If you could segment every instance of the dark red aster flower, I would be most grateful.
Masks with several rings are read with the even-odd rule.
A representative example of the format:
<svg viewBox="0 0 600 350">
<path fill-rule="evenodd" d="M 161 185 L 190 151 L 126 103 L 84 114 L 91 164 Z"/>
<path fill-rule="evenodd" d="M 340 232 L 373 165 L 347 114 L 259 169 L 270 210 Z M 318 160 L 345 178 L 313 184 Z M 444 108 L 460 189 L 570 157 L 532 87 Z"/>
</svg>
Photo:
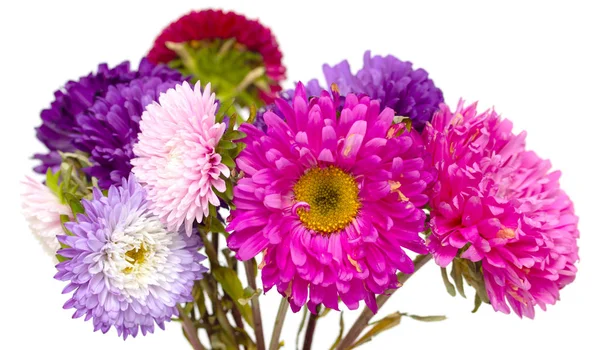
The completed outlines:
<svg viewBox="0 0 600 350">
<path fill-rule="evenodd" d="M 252 20 L 233 12 L 224 12 L 220 10 L 206 10 L 202 11 L 194 11 L 178 19 L 165 28 L 156 40 L 147 57 L 152 63 L 168 63 L 173 67 L 179 69 L 185 74 L 191 74 L 193 78 L 212 83 L 217 95 L 232 95 L 228 90 L 242 86 L 252 95 L 269 103 L 281 88 L 279 84 L 285 77 L 285 68 L 282 63 L 282 56 L 275 38 L 269 28 L 262 25 L 256 20 Z M 224 51 L 226 57 L 215 60 L 217 52 L 222 54 Z M 242 96 L 242 101 L 248 102 L 254 99 L 249 96 Z M 261 67 L 264 67 L 264 74 L 256 74 Z M 185 45 L 173 45 L 173 43 Z M 222 101 L 223 96 L 219 96 Z"/>
</svg>

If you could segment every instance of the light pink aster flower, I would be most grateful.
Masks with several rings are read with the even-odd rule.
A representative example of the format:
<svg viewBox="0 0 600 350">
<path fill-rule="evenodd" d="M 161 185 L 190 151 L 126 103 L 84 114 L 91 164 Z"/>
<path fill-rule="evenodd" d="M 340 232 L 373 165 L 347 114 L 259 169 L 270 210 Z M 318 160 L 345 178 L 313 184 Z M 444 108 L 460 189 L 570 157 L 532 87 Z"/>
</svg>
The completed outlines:
<svg viewBox="0 0 600 350">
<path fill-rule="evenodd" d="M 215 116 L 218 106 L 208 84 L 202 92 L 198 81 L 193 89 L 185 82 L 159 96 L 159 101 L 148 105 L 141 118 L 139 140 L 134 147 L 133 172 L 140 183 L 144 184 L 153 213 L 160 217 L 170 231 L 176 231 L 184 224 L 187 235 L 191 235 L 194 220 L 201 221 L 209 212 L 209 204 L 219 205 L 219 200 L 212 188 L 225 192 L 226 185 L 221 176 L 230 177 L 229 167 L 221 163 L 221 156 L 216 152 L 216 148 L 226 128 L 225 123 L 215 123 Z"/>
<path fill-rule="evenodd" d="M 425 132 L 428 148 L 438 171 L 438 180 L 431 194 L 431 223 L 432 233 L 429 239 L 429 246 L 438 264 L 445 268 L 456 257 L 480 264 L 489 301 L 496 311 L 510 313 L 509 305 L 518 315 L 533 318 L 535 305 L 545 310 L 547 304 L 554 304 L 559 298 L 559 290 L 574 280 L 577 269 L 574 264 L 578 259 L 577 239 L 579 235 L 572 202 L 559 185 L 560 171 L 550 172 L 550 161 L 540 159 L 535 153 L 525 150 L 525 131 L 518 135 L 512 134 L 512 123 L 491 110 L 477 115 L 476 104 L 464 108 L 462 100 L 453 114 L 446 105 L 436 114 Z"/>
<path fill-rule="evenodd" d="M 317 305 L 322 304 L 329 308 L 338 309 L 338 297 L 351 309 L 356 309 L 363 300 L 376 313 L 375 295 L 398 287 L 396 272 L 411 273 L 415 267 L 403 248 L 420 253 L 428 252 L 419 233 L 423 230 L 426 215 L 420 208 L 427 203 L 426 187 L 434 178 L 424 159 L 423 146 L 418 135 L 393 124 L 394 112 L 390 108 L 381 109 L 378 101 L 350 94 L 346 96 L 344 107 L 338 112 L 339 99 L 325 91 L 308 102 L 303 84 L 298 84 L 291 105 L 281 99 L 276 102 L 286 121 L 271 112 L 265 113 L 266 133 L 251 125 L 243 125 L 240 129 L 247 134 L 245 149 L 236 160 L 244 176 L 234 189 L 234 204 L 228 246 L 237 253 L 237 259 L 246 260 L 263 253 L 262 274 L 263 285 L 267 291 L 274 286 L 289 300 L 292 310 L 297 312 L 305 303 L 314 312 Z"/>
<path fill-rule="evenodd" d="M 22 182 L 24 189 L 21 196 L 22 200 L 22 210 L 30 229 L 34 235 L 40 242 L 47 253 L 54 257 L 60 246 L 56 236 L 64 234 L 61 223 L 60 216 L 65 214 L 72 218 L 72 213 L 70 209 L 67 205 L 61 203 L 58 197 L 47 187 L 41 183 L 30 178 L 26 177 Z"/>
</svg>

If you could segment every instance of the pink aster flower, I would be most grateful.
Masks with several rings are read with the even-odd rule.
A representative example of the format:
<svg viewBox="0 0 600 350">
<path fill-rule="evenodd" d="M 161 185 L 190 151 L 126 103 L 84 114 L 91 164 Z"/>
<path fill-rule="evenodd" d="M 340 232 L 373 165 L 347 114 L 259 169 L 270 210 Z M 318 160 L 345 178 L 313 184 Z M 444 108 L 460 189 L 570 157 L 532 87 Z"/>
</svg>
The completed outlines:
<svg viewBox="0 0 600 350">
<path fill-rule="evenodd" d="M 518 135 L 512 133 L 512 123 L 491 110 L 477 115 L 476 104 L 464 108 L 462 100 L 453 114 L 446 105 L 436 114 L 425 132 L 428 147 L 438 171 L 438 180 L 431 194 L 431 223 L 432 233 L 429 239 L 429 246 L 438 264 L 444 267 L 456 258 L 465 259 L 480 265 L 489 301 L 495 310 L 509 314 L 511 307 L 519 316 L 534 317 L 534 305 L 546 310 L 546 304 L 554 304 L 559 297 L 559 290 L 574 280 L 577 269 L 574 265 L 578 258 L 577 239 L 579 235 L 572 202 L 559 185 L 560 171 L 550 172 L 550 162 L 539 158 L 535 153 L 525 150 L 525 131 Z"/>
<path fill-rule="evenodd" d="M 420 208 L 427 203 L 426 186 L 434 179 L 423 158 L 423 147 L 415 133 L 403 129 L 401 124 L 393 125 L 394 111 L 388 108 L 381 109 L 378 101 L 352 94 L 347 95 L 340 116 L 335 114 L 339 96 L 332 96 L 326 91 L 308 101 L 304 86 L 298 83 L 291 105 L 280 99 L 276 102 L 285 119 L 269 111 L 263 115 L 268 130 L 264 132 L 251 125 L 243 125 L 240 129 L 248 135 L 244 142 L 248 145 L 236 161 L 244 176 L 234 189 L 235 207 L 228 229 L 233 231 L 228 240 L 228 246 L 237 253 L 237 259 L 248 260 L 263 252 L 262 279 L 266 291 L 276 285 L 278 291 L 288 299 L 293 311 L 298 311 L 306 302 L 313 313 L 318 303 L 334 309 L 338 309 L 338 297 L 351 309 L 356 309 L 362 299 L 375 312 L 377 308 L 374 296 L 398 286 L 396 272 L 411 273 L 415 267 L 403 248 L 420 253 L 428 252 L 419 234 L 424 228 L 425 214 Z"/>
<path fill-rule="evenodd" d="M 219 200 L 213 189 L 223 192 L 227 186 L 221 176 L 230 177 L 229 167 L 221 163 L 221 156 L 216 152 L 216 148 L 226 128 L 225 123 L 215 123 L 215 116 L 218 106 L 208 84 L 202 92 L 199 81 L 193 89 L 185 82 L 159 96 L 159 101 L 148 105 L 141 118 L 139 141 L 134 147 L 133 172 L 147 190 L 152 210 L 166 225 L 169 230 L 174 231 L 185 225 L 186 234 L 191 235 L 194 220 L 201 221 L 209 212 L 209 204 L 219 205 Z"/>
<path fill-rule="evenodd" d="M 22 210 L 30 229 L 34 235 L 40 242 L 45 251 L 51 256 L 55 256 L 60 246 L 56 236 L 64 234 L 60 218 L 61 215 L 67 215 L 72 218 L 72 212 L 68 206 L 60 202 L 59 198 L 47 187 L 41 183 L 27 177 L 22 183 L 24 187 L 22 195 Z"/>
</svg>

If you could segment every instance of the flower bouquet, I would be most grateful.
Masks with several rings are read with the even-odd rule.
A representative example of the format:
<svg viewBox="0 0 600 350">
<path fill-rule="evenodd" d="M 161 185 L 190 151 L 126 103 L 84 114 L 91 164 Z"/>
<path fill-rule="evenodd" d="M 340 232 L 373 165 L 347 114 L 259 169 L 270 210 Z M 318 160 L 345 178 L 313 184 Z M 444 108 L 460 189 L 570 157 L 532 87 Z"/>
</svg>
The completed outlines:
<svg viewBox="0 0 600 350">
<path fill-rule="evenodd" d="M 420 316 L 396 313 L 371 321 L 378 309 L 423 266 L 433 260 L 441 269 L 441 280 L 450 294 L 466 296 L 468 287 L 474 290 L 474 313 L 483 303 L 498 311 L 533 318 L 536 310 L 558 301 L 560 290 L 576 278 L 578 220 L 569 197 L 559 186 L 560 171 L 551 171 L 551 164 L 525 148 L 525 133 L 514 134 L 511 122 L 492 110 L 477 111 L 477 106 L 461 100 L 455 108 L 445 105 L 443 94 L 425 71 L 393 56 L 364 55 L 363 67 L 353 73 L 347 61 L 323 69 L 326 87 L 314 78 L 284 91 L 285 69 L 275 36 L 259 22 L 232 12 L 208 10 L 186 14 L 163 30 L 144 59 L 133 69 L 128 61 L 113 67 L 101 63 L 94 73 L 66 83 L 55 95 L 55 101 L 42 112 L 37 137 L 49 151 L 34 156 L 39 162 L 34 171 L 45 175 L 44 180 L 24 179 L 23 210 L 33 232 L 56 262 L 56 279 L 65 282 L 65 306 L 106 334 L 112 327 L 124 339 L 152 333 L 169 321 L 178 321 L 193 349 L 278 349 L 287 311 L 302 312 L 303 349 L 310 349 L 318 320 L 342 309 L 364 309 L 346 332 L 342 322 L 337 340 L 326 348 L 351 350 L 398 324 L 402 316 L 424 321 L 444 320 L 444 316 Z M 280 293 L 281 302 L 270 340 L 265 338 L 260 303 L 263 292 Z"/>
</svg>

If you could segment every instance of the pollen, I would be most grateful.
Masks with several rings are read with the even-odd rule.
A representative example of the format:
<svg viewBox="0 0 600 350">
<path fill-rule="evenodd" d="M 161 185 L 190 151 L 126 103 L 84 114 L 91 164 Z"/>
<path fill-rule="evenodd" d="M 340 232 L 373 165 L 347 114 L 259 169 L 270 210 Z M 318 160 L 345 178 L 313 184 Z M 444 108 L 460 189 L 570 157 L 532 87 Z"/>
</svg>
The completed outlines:
<svg viewBox="0 0 600 350">
<path fill-rule="evenodd" d="M 296 213 L 306 228 L 324 234 L 329 234 L 340 231 L 351 223 L 357 215 L 361 205 L 358 196 L 358 184 L 353 176 L 334 166 L 324 168 L 316 167 L 311 169 L 302 176 L 294 186 L 295 201 L 308 203 L 308 207 L 299 208 Z"/>
<path fill-rule="evenodd" d="M 124 273 L 131 273 L 136 265 L 140 265 L 144 262 L 146 257 L 147 251 L 143 244 L 138 248 L 134 248 L 130 250 L 125 253 L 125 260 L 133 266 L 128 267 L 123 270 Z"/>
</svg>

